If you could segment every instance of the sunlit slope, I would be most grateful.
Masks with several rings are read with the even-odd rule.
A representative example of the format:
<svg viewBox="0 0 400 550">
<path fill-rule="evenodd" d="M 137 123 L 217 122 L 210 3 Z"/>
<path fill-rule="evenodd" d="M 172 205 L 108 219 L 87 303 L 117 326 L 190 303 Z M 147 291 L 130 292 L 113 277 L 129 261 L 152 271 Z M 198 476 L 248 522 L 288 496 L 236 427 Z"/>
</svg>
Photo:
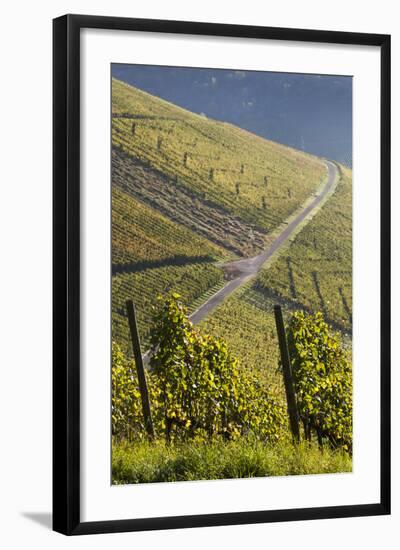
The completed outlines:
<svg viewBox="0 0 400 550">
<path fill-rule="evenodd" d="M 304 202 L 319 185 L 326 172 L 324 163 L 318 158 L 266 140 L 232 125 L 217 121 L 192 113 L 114 79 L 112 85 L 112 103 L 113 183 L 132 196 L 160 211 L 166 216 L 192 229 L 235 255 L 252 256 L 264 247 L 264 238 Z"/>
<path fill-rule="evenodd" d="M 222 259 L 227 254 L 225 250 L 183 226 L 178 225 L 155 210 L 138 201 L 115 186 L 112 191 L 112 254 L 113 272 L 122 271 L 127 264 L 137 267 L 154 267 L 161 263 L 183 263 L 197 259 L 207 261 L 214 261 Z"/>
<path fill-rule="evenodd" d="M 335 192 L 325 205 L 295 238 L 290 246 L 271 268 L 263 271 L 257 279 L 259 291 L 272 292 L 287 302 L 309 309 L 322 311 L 326 320 L 340 330 L 350 332 L 352 327 L 352 170 L 340 165 L 340 180 Z"/>
<path fill-rule="evenodd" d="M 279 355 L 279 348 L 276 333 L 273 309 L 274 304 L 281 304 L 286 317 L 293 310 L 300 309 L 323 312 L 326 321 L 343 333 L 350 333 L 352 324 L 352 171 L 340 166 L 341 178 L 334 193 L 303 229 L 298 234 L 271 266 L 263 269 L 255 278 L 233 294 L 200 324 L 207 330 L 226 339 L 243 368 L 258 372 L 261 377 L 284 398 L 281 375 L 277 370 Z"/>
<path fill-rule="evenodd" d="M 127 299 L 133 299 L 136 306 L 140 332 L 145 346 L 151 324 L 152 310 L 158 296 L 172 290 L 180 293 L 184 301 L 193 308 L 198 300 L 206 299 L 209 292 L 214 291 L 223 284 L 223 271 L 213 264 L 226 258 L 226 251 L 192 231 L 170 220 L 157 211 L 138 201 L 117 187 L 113 187 L 112 198 L 112 299 L 113 339 L 119 342 L 125 352 L 130 350 L 128 327 L 125 305 Z"/>
</svg>

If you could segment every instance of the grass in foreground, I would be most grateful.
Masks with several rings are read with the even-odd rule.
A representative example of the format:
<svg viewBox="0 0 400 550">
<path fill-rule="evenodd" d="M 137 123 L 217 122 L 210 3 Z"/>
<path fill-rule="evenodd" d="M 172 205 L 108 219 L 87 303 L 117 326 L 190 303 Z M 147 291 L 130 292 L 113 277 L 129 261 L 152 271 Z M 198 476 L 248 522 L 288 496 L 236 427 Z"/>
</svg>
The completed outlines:
<svg viewBox="0 0 400 550">
<path fill-rule="evenodd" d="M 352 472 L 352 458 L 343 451 L 325 448 L 321 451 L 316 444 L 302 443 L 296 446 L 286 441 L 272 445 L 267 445 L 258 441 L 243 438 L 236 441 L 226 442 L 219 440 L 211 442 L 192 442 L 167 446 L 163 441 L 127 443 L 113 443 L 112 462 L 112 484 L 133 484 L 138 483 L 243 478 L 277 476 Z"/>
</svg>

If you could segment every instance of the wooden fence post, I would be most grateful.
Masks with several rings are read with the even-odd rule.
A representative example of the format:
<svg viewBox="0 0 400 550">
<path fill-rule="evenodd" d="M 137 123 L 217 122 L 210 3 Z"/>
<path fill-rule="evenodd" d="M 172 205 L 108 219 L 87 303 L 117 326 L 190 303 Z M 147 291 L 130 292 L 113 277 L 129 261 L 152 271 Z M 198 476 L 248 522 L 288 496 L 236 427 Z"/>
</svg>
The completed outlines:
<svg viewBox="0 0 400 550">
<path fill-rule="evenodd" d="M 283 375 L 287 401 L 287 405 L 291 431 L 295 440 L 300 441 L 299 420 L 295 392 L 292 375 L 290 360 L 284 324 L 281 307 L 280 305 L 275 305 L 274 308 L 275 320 L 279 343 L 283 371 Z"/>
<path fill-rule="evenodd" d="M 141 397 L 144 420 L 146 430 L 150 439 L 154 439 L 154 428 L 151 413 L 151 409 L 147 385 L 141 351 L 140 341 L 136 318 L 135 308 L 132 300 L 127 300 L 126 305 L 130 330 L 133 350 L 137 370 L 139 386 Z"/>
</svg>

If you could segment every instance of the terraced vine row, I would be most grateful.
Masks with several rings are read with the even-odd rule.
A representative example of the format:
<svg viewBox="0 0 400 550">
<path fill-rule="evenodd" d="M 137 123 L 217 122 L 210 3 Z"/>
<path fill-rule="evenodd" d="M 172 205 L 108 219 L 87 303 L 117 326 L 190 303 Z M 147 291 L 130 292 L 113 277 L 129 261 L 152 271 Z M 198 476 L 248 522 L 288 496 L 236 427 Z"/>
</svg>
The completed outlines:
<svg viewBox="0 0 400 550">
<path fill-rule="evenodd" d="M 113 339 L 119 343 L 125 353 L 131 354 L 131 349 L 125 310 L 125 303 L 128 298 L 134 300 L 137 309 L 139 329 L 143 342 L 143 352 L 146 349 L 153 312 L 152 308 L 156 303 L 157 295 L 173 290 L 180 293 L 185 303 L 190 305 L 193 310 L 196 306 L 196 301 L 206 299 L 208 291 L 224 284 L 222 270 L 209 263 L 195 263 L 181 266 L 167 265 L 160 267 L 141 270 L 133 273 L 123 273 L 114 275 L 112 279 L 112 309 Z"/>
<path fill-rule="evenodd" d="M 298 309 L 313 311 L 321 310 L 327 320 L 334 328 L 346 333 L 351 332 L 351 273 L 352 242 L 351 201 L 351 171 L 341 166 L 341 179 L 334 194 L 316 215 L 297 235 L 287 249 L 271 266 L 261 271 L 256 278 L 238 290 L 215 310 L 211 316 L 202 321 L 201 326 L 209 332 L 225 339 L 234 353 L 245 368 L 257 373 L 284 398 L 281 376 L 277 372 L 279 356 L 273 312 L 273 304 L 280 303 L 287 315 Z M 315 289 L 315 272 L 320 292 Z M 293 297 L 293 282 L 295 283 L 296 295 Z"/>
<path fill-rule="evenodd" d="M 175 259 L 180 259 L 183 263 L 198 260 L 202 258 L 210 262 L 222 259 L 227 256 L 226 251 L 201 237 L 184 227 L 180 226 L 163 216 L 155 210 L 136 200 L 116 186 L 113 186 L 112 195 L 112 261 L 114 266 L 129 264 L 131 268 L 135 266 L 157 264 L 157 262 L 163 262 L 167 264 Z"/>
<path fill-rule="evenodd" d="M 118 186 L 113 186 L 112 195 L 112 260 L 113 264 L 112 291 L 112 327 L 113 339 L 120 344 L 125 353 L 131 354 L 129 335 L 125 309 L 125 303 L 128 298 L 134 300 L 137 308 L 139 325 L 145 350 L 153 313 L 152 308 L 159 294 L 164 294 L 172 288 L 180 292 L 186 303 L 193 309 L 223 284 L 223 271 L 214 265 L 216 261 L 220 261 L 227 257 L 227 251 L 196 234 L 192 231 L 170 220 L 158 212 L 125 193 Z"/>
<path fill-rule="evenodd" d="M 198 198 L 170 178 L 121 152 L 121 151 L 113 149 L 113 186 L 120 188 L 126 193 L 155 209 L 168 218 L 198 234 L 235 255 L 243 256 L 255 254 L 263 249 L 265 237 L 265 230 L 258 228 L 228 213 L 218 205 L 207 200 Z"/>
<path fill-rule="evenodd" d="M 215 310 L 212 315 L 202 321 L 200 325 L 207 331 L 226 340 L 232 352 L 239 360 L 242 368 L 250 372 L 254 372 L 273 390 L 280 400 L 284 401 L 284 395 L 282 381 L 282 377 L 277 371 L 279 356 L 279 350 L 273 314 L 273 308 L 274 302 L 256 290 L 251 281 L 248 284 L 238 290 Z"/>
<path fill-rule="evenodd" d="M 342 166 L 340 182 L 333 196 L 297 236 L 284 254 L 269 268 L 260 273 L 256 283 L 260 290 L 271 292 L 283 300 L 299 307 L 314 311 L 319 310 L 324 314 L 325 320 L 341 331 L 351 332 L 352 328 L 352 171 Z"/>
<path fill-rule="evenodd" d="M 191 312 L 224 284 L 222 271 L 214 265 L 216 261 L 259 253 L 265 245 L 267 234 L 289 216 L 319 185 L 326 172 L 322 161 L 280 145 L 266 141 L 240 129 L 193 114 L 113 79 L 113 336 L 125 350 L 130 349 L 124 307 L 126 298 L 133 298 L 137 306 L 140 330 L 146 342 L 148 337 L 151 308 L 158 294 L 172 289 L 179 293 Z M 245 369 L 259 371 L 267 382 L 281 392 L 280 377 L 275 374 L 278 357 L 272 306 L 278 300 L 288 308 L 322 309 L 327 320 L 343 330 L 351 330 L 351 171 L 342 167 L 342 178 L 335 195 L 297 236 L 282 257 L 250 283 L 229 298 L 204 322 L 209 333 L 224 336 Z"/>
</svg>

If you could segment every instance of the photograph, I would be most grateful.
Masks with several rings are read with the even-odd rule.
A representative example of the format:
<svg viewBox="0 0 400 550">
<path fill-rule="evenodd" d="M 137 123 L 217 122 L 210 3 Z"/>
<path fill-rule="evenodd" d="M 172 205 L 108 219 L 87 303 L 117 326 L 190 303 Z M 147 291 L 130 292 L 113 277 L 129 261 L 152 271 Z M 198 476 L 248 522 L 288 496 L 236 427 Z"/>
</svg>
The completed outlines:
<svg viewBox="0 0 400 550">
<path fill-rule="evenodd" d="M 111 539 L 121 550 L 138 546 L 147 550 L 240 550 L 249 545 L 284 550 L 393 549 L 400 538 L 400 496 L 396 466 L 400 460 L 400 400 L 392 398 L 400 370 L 392 367 L 393 335 L 400 333 L 400 216 L 392 216 L 400 199 L 399 170 L 391 151 L 400 151 L 400 111 L 393 99 L 400 94 L 400 32 L 393 0 L 362 11 L 348 2 L 330 9 L 316 0 L 309 6 L 290 0 L 275 3 L 193 2 L 62 2 L 8 3 L 5 10 L 3 72 L 6 77 L 1 121 L 4 132 L 2 223 L 3 246 L 3 391 L 2 516 L 1 548 L 78 549 L 109 550 Z"/>
<path fill-rule="evenodd" d="M 111 64 L 112 291 L 112 484 L 121 484 L 341 473 L 352 472 L 352 76 L 347 76 L 122 64 Z"/>
</svg>

